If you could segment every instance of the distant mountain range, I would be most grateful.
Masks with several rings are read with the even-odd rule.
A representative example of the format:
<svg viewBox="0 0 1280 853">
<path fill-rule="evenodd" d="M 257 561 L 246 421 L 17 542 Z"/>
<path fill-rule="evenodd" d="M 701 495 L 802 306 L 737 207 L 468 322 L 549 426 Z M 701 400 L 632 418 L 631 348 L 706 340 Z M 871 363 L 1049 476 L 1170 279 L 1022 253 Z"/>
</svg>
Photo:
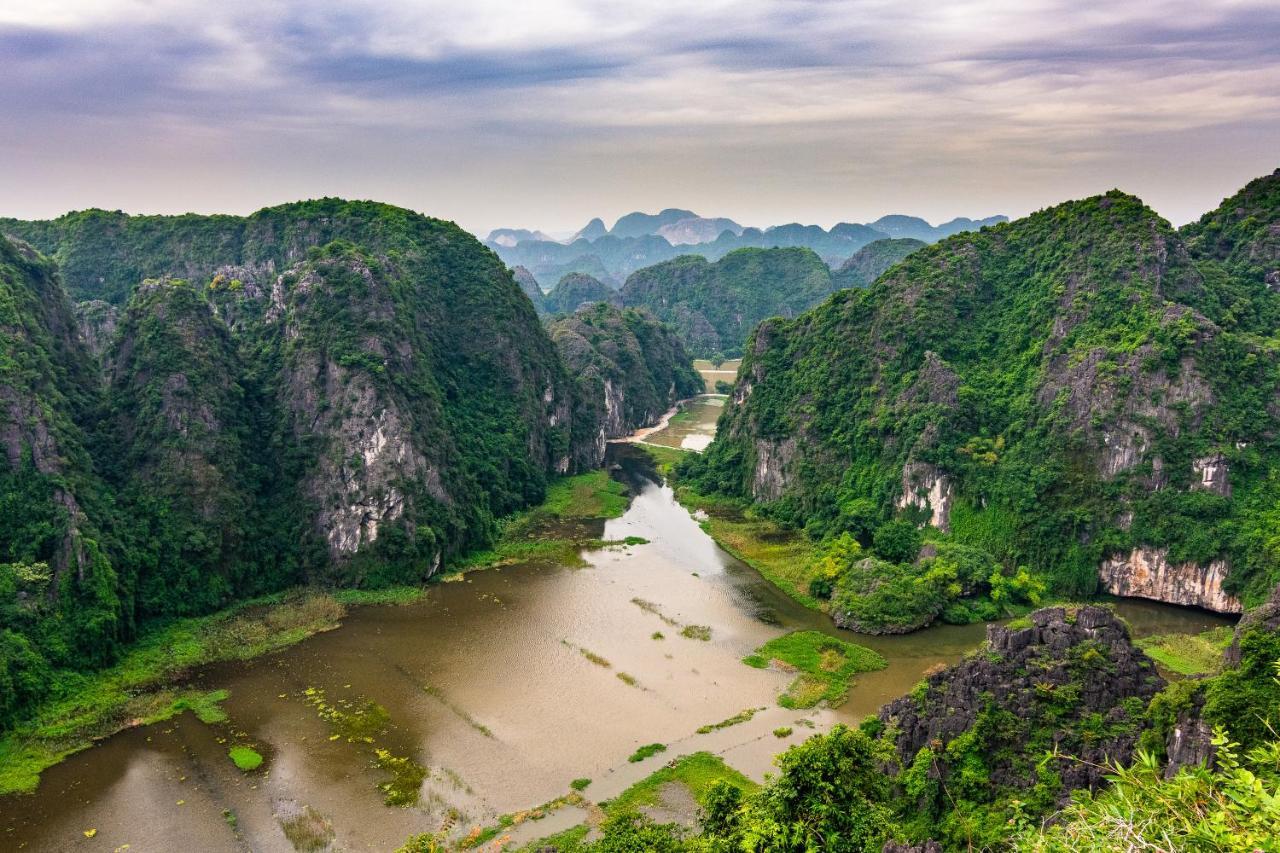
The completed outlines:
<svg viewBox="0 0 1280 853">
<path fill-rule="evenodd" d="M 592 220 L 567 241 L 556 241 L 541 231 L 505 228 L 492 231 L 484 241 L 509 267 L 524 266 L 547 290 L 567 273 L 584 272 L 616 288 L 635 270 L 685 255 L 699 255 L 714 261 L 739 248 L 803 247 L 815 251 L 829 266 L 837 267 L 871 242 L 888 238 L 920 240 L 930 244 L 951 235 L 1007 221 L 1005 215 L 976 220 L 963 217 L 935 226 L 917 216 L 889 215 L 867 224 L 840 223 L 828 230 L 815 225 L 787 224 L 762 229 L 744 226 L 724 217 L 702 217 L 687 209 L 667 208 L 654 215 L 635 211 L 622 217 L 609 229 L 599 217 Z"/>
</svg>

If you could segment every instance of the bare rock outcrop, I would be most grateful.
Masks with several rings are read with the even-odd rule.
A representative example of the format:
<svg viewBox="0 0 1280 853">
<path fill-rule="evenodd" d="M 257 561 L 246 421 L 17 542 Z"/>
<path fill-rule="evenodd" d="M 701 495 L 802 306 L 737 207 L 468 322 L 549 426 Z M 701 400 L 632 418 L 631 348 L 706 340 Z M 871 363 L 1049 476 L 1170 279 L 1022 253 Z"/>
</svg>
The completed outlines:
<svg viewBox="0 0 1280 853">
<path fill-rule="evenodd" d="M 1125 597 L 1138 597 L 1187 606 L 1194 606 L 1225 613 L 1241 613 L 1242 605 L 1238 598 L 1223 588 L 1230 567 L 1225 559 L 1216 559 L 1205 565 L 1192 562 L 1175 563 L 1168 560 L 1166 550 L 1139 546 L 1126 554 L 1119 554 L 1106 558 L 1100 566 L 1099 575 L 1104 589 L 1110 594 Z"/>
</svg>

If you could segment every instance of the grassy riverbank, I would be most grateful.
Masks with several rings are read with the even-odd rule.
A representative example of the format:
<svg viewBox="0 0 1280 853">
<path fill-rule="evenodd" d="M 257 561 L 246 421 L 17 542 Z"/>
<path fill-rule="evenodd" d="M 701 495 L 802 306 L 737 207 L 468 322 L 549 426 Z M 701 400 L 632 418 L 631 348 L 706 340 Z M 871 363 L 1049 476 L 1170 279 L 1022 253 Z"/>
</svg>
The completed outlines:
<svg viewBox="0 0 1280 853">
<path fill-rule="evenodd" d="M 115 666 L 93 674 L 61 673 L 53 698 L 31 719 L 0 737 L 0 794 L 34 791 L 42 770 L 124 728 L 158 722 L 190 709 L 209 723 L 226 720 L 218 704 L 227 694 L 222 690 L 207 692 L 177 686 L 195 667 L 230 660 L 245 660 L 287 647 L 318 632 L 338 627 L 346 607 L 332 594 L 301 590 L 258 599 L 210 616 L 180 620 L 152 630 L 130 648 Z"/>
<path fill-rule="evenodd" d="M 150 627 L 113 667 L 93 673 L 59 672 L 50 700 L 29 719 L 0 736 L 0 795 L 34 791 L 44 769 L 108 736 L 129 727 L 158 722 L 190 709 L 209 724 L 226 720 L 218 703 L 227 697 L 225 690 L 196 691 L 182 685 L 194 669 L 219 662 L 250 659 L 283 649 L 317 633 L 339 627 L 348 606 L 409 604 L 425 595 L 424 587 L 399 586 L 381 589 L 331 591 L 296 589 L 249 601 L 208 616 L 178 620 Z M 440 580 L 470 569 L 534 559 L 580 564 L 581 549 L 631 542 L 605 543 L 587 532 L 595 520 L 620 516 L 628 505 L 625 488 L 600 470 L 553 482 L 543 504 L 505 520 L 499 541 L 491 548 L 471 555 L 449 567 Z"/>
<path fill-rule="evenodd" d="M 708 752 L 697 752 L 679 758 L 636 783 L 613 800 L 601 803 L 594 816 L 596 823 L 636 813 L 660 814 L 666 805 L 664 794 L 673 786 L 684 787 L 694 805 L 701 806 L 708 792 L 719 782 L 725 782 L 739 789 L 745 795 L 757 790 L 758 785 L 715 755 Z M 560 853 L 572 853 L 583 849 L 592 828 L 592 824 L 582 824 L 527 844 L 520 850 L 535 853 L 546 850 L 554 850 Z M 696 822 L 696 815 L 690 814 L 688 818 Z"/>
</svg>

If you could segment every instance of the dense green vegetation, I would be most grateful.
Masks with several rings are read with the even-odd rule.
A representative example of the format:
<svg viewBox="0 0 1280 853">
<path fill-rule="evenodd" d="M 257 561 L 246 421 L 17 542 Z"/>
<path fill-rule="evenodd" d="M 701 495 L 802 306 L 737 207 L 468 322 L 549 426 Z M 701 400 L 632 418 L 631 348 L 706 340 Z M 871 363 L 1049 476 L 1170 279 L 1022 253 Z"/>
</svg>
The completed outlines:
<svg viewBox="0 0 1280 853">
<path fill-rule="evenodd" d="M 973 592 L 990 600 L 1010 578 L 1032 604 L 1038 576 L 1058 595 L 1084 596 L 1095 592 L 1102 558 L 1142 546 L 1161 551 L 1171 563 L 1230 560 L 1229 588 L 1254 604 L 1280 579 L 1274 489 L 1280 471 L 1272 398 L 1280 381 L 1273 317 L 1280 297 L 1206 257 L 1196 260 L 1169 225 L 1130 195 L 1113 193 L 1048 209 L 1016 222 L 960 235 L 913 253 L 866 290 L 845 290 L 795 320 L 767 320 L 753 333 L 739 376 L 746 400 L 726 408 L 716 440 L 706 453 L 683 462 L 681 478 L 699 492 L 756 500 L 767 515 L 822 542 L 846 533 L 875 553 L 875 531 L 894 518 L 936 526 L 929 538 L 979 550 L 1000 568 Z M 915 597 L 912 587 L 937 565 L 876 555 L 897 567 L 873 566 L 877 587 L 890 587 L 862 615 L 900 607 L 903 625 L 969 594 L 959 576 L 960 595 Z M 861 597 L 870 592 L 853 571 L 842 586 Z M 1275 213 L 1257 215 L 1247 234 L 1271 233 L 1257 226 Z"/>
<path fill-rule="evenodd" d="M 602 399 L 582 372 L 572 379 L 531 304 L 496 257 L 455 226 L 389 205 L 327 199 L 266 209 L 248 217 L 132 217 L 93 210 L 42 223 L 4 222 L 3 230 L 29 236 L 63 264 L 62 270 L 25 246 L 0 238 L 0 583 L 0 733 L 28 719 L 84 675 L 116 661 L 122 645 L 176 617 L 195 616 L 299 584 L 314 583 L 367 590 L 418 583 L 443 569 L 476 563 L 471 555 L 499 540 L 502 518 L 542 501 L 556 475 L 597 466 L 603 454 Z M 678 344 L 652 321 L 630 313 L 580 324 L 592 335 L 596 372 L 612 370 L 638 407 L 665 410 L 665 396 L 694 388 L 697 378 Z M 122 313 L 101 302 L 81 312 L 96 352 L 84 347 L 63 282 L 77 295 L 126 305 Z M 590 535 L 572 535 L 559 550 L 573 549 Z M 638 382 L 651 357 L 662 363 Z"/>
<path fill-rule="evenodd" d="M 621 303 L 618 292 L 590 275 L 574 272 L 565 275 L 559 280 L 554 288 L 543 297 L 543 305 L 548 313 L 555 315 L 563 315 L 572 314 L 582 306 L 602 302 L 616 305 Z"/>
<path fill-rule="evenodd" d="M 576 421 L 600 426 L 606 439 L 624 436 L 641 427 L 653 424 L 677 401 L 701 393 L 703 384 L 679 339 L 644 310 L 615 308 L 598 302 L 550 323 L 548 330 L 566 367 L 578 384 Z"/>
<path fill-rule="evenodd" d="M 834 271 L 833 278 L 836 288 L 865 287 L 878 278 L 886 271 L 913 252 L 927 245 L 924 241 L 910 238 L 877 240 L 861 248 Z"/>
<path fill-rule="evenodd" d="M 688 255 L 636 271 L 627 279 L 620 294 L 626 306 L 648 308 L 657 318 L 674 326 L 690 352 L 698 358 L 721 354 L 733 357 L 739 355 L 752 328 L 761 320 L 773 316 L 793 316 L 811 307 L 835 289 L 830 269 L 811 250 L 796 248 L 777 249 L 745 249 L 732 252 L 713 263 L 700 256 Z"/>
</svg>

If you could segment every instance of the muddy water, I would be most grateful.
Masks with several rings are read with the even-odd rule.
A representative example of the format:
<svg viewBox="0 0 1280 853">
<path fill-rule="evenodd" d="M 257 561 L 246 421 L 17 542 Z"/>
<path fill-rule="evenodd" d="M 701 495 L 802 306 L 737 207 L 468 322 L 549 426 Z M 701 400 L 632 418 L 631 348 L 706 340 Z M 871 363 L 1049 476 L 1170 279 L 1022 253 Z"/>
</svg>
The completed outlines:
<svg viewBox="0 0 1280 853">
<path fill-rule="evenodd" d="M 636 494 L 627 514 L 604 525 L 604 538 L 645 537 L 650 544 L 588 553 L 589 568 L 522 566 L 470 574 L 462 581 L 440 584 L 414 606 L 357 608 L 342 626 L 274 656 L 201 673 L 204 686 L 229 688 L 227 724 L 205 725 L 191 716 L 124 732 L 46 772 L 36 795 L 0 800 L 0 848 L 34 850 L 86 849 L 144 851 L 293 850 L 278 818 L 310 809 L 317 817 L 313 830 L 345 850 L 389 850 L 413 833 L 450 828 L 460 831 L 559 797 L 575 777 L 591 777 L 590 799 L 606 800 L 678 754 L 708 748 L 756 779 L 769 770 L 776 751 L 839 720 L 854 721 L 907 690 L 932 664 L 953 662 L 983 639 L 984 626 L 938 627 L 900 638 L 850 638 L 878 649 L 891 663 L 886 671 L 860 676 L 845 705 L 835 710 L 788 712 L 774 703 L 789 677 L 745 667 L 739 659 L 785 629 L 812 628 L 838 634 L 824 616 L 802 608 L 716 546 L 664 488 L 642 473 L 629 446 L 610 450 Z M 370 745 L 331 739 L 333 731 L 307 700 L 306 690 L 323 690 L 329 701 L 372 699 L 386 708 L 393 724 Z M 430 770 L 417 807 L 387 807 L 377 786 L 389 777 L 374 765 L 374 747 L 416 759 Z M 1224 621 L 1207 614 L 1148 604 L 1120 604 L 1138 631 L 1198 630 Z M 226 757 L 229 742 L 254 742 L 268 758 L 262 770 L 241 774 Z M 517 841 L 538 837 L 582 820 L 582 811 L 571 808 L 514 831 Z M 752 707 L 765 709 L 749 722 L 700 736 L 694 730 Z M 638 745 L 665 742 L 669 751 L 637 764 L 626 760 Z M 679 636 L 684 624 L 710 627 L 710 642 Z M 780 741 L 771 732 L 784 724 L 797 732 Z"/>
</svg>

